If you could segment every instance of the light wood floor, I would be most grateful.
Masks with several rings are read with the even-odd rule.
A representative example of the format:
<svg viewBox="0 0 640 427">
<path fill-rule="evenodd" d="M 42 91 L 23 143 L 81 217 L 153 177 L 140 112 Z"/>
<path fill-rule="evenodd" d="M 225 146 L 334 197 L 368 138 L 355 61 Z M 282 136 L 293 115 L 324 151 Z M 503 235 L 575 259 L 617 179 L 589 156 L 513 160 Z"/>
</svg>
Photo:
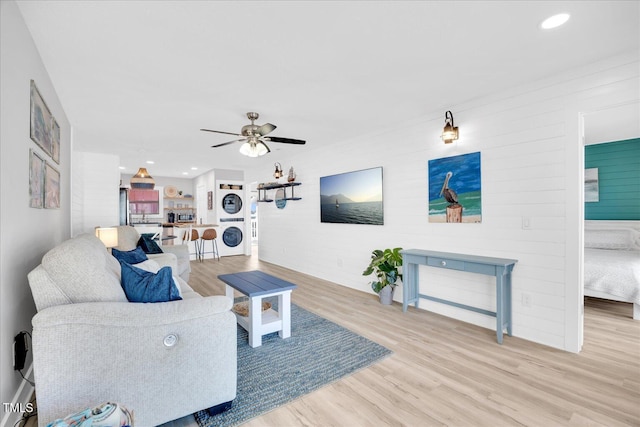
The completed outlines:
<svg viewBox="0 0 640 427">
<path fill-rule="evenodd" d="M 260 261 L 256 257 L 234 256 L 200 263 L 192 262 L 191 286 L 202 295 L 224 294 L 224 286 L 217 278 L 217 274 L 259 269 L 295 283 L 299 286 L 292 294 L 292 302 L 389 348 L 395 353 L 378 363 L 246 423 L 246 427 L 283 426 L 584 426 L 640 426 L 640 321 L 632 320 L 632 305 L 588 298 L 585 305 L 585 343 L 581 354 L 573 354 L 507 336 L 503 345 L 498 345 L 493 331 L 414 308 L 403 314 L 401 304 L 383 306 L 378 303 L 377 296 L 357 291 Z M 191 416 L 164 425 L 169 426 L 198 426 Z"/>
</svg>

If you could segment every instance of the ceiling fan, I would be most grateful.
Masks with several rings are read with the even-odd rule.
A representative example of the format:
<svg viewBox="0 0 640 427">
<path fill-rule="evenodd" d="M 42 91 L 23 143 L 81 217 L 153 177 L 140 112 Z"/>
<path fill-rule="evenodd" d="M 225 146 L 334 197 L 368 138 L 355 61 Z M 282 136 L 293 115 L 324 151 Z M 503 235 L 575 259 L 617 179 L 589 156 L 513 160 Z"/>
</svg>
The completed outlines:
<svg viewBox="0 0 640 427">
<path fill-rule="evenodd" d="M 259 118 L 259 114 L 255 112 L 248 112 L 247 116 L 251 122 L 251 124 L 243 126 L 240 133 L 235 133 L 206 129 L 199 129 L 202 131 L 241 136 L 242 138 L 211 146 L 214 148 L 224 146 L 238 142 L 244 142 L 240 149 L 241 153 L 250 157 L 258 157 L 271 151 L 265 142 L 273 142 L 302 145 L 307 142 L 302 140 L 278 137 L 274 136 L 265 136 L 273 131 L 277 127 L 269 123 L 262 125 L 258 125 L 253 122 Z"/>
</svg>

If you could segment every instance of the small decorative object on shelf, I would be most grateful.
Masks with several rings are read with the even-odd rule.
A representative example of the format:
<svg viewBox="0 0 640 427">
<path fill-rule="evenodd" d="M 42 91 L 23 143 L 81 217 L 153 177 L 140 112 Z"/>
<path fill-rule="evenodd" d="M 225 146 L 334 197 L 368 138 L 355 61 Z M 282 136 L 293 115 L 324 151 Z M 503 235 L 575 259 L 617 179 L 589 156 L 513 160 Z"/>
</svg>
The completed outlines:
<svg viewBox="0 0 640 427">
<path fill-rule="evenodd" d="M 296 175 L 292 166 L 289 170 L 287 179 L 289 183 L 290 182 L 294 182 L 296 177 Z"/>
</svg>

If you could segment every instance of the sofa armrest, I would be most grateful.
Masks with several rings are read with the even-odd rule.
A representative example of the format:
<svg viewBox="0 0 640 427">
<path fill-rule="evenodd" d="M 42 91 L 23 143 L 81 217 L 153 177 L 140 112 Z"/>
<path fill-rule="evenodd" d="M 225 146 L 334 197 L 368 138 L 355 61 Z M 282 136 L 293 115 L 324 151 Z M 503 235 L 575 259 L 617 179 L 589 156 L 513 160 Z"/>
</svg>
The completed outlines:
<svg viewBox="0 0 640 427">
<path fill-rule="evenodd" d="M 85 408 L 95 406 L 96 402 L 115 401 L 134 411 L 137 425 L 157 425 L 233 399 L 236 394 L 237 351 L 236 320 L 231 310 L 232 300 L 223 295 L 152 304 L 109 302 L 72 304 L 50 307 L 36 314 L 33 319 L 33 352 L 35 381 L 37 385 L 39 418 L 45 423 Z"/>
<path fill-rule="evenodd" d="M 159 253 L 157 254 L 147 254 L 148 258 L 153 260 L 158 263 L 161 267 L 170 266 L 174 275 L 179 275 L 178 268 L 178 263 L 176 255 L 172 253 Z"/>
<path fill-rule="evenodd" d="M 162 252 L 175 254 L 178 259 L 185 259 L 189 260 L 190 258 L 189 249 L 187 245 L 179 244 L 181 245 L 168 245 L 162 246 Z"/>
</svg>

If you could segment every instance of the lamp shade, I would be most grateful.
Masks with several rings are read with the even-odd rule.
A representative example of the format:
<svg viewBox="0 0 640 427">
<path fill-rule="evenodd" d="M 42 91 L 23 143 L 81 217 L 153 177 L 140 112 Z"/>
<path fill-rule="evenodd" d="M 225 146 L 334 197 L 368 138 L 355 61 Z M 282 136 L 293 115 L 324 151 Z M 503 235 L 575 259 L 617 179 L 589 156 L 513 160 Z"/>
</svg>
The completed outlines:
<svg viewBox="0 0 640 427">
<path fill-rule="evenodd" d="M 260 141 L 255 142 L 253 141 L 247 141 L 240 147 L 239 152 L 244 155 L 251 157 L 256 157 L 261 156 L 268 153 L 269 151 L 265 144 Z"/>
<path fill-rule="evenodd" d="M 155 185 L 155 181 L 144 167 L 141 167 L 136 174 L 131 178 L 130 182 L 131 188 L 146 189 L 153 189 Z"/>
<path fill-rule="evenodd" d="M 97 227 L 95 233 L 96 231 L 96 236 L 100 239 L 107 248 L 111 248 L 117 246 L 118 246 L 118 237 L 117 228 L 113 227 Z"/>
</svg>

